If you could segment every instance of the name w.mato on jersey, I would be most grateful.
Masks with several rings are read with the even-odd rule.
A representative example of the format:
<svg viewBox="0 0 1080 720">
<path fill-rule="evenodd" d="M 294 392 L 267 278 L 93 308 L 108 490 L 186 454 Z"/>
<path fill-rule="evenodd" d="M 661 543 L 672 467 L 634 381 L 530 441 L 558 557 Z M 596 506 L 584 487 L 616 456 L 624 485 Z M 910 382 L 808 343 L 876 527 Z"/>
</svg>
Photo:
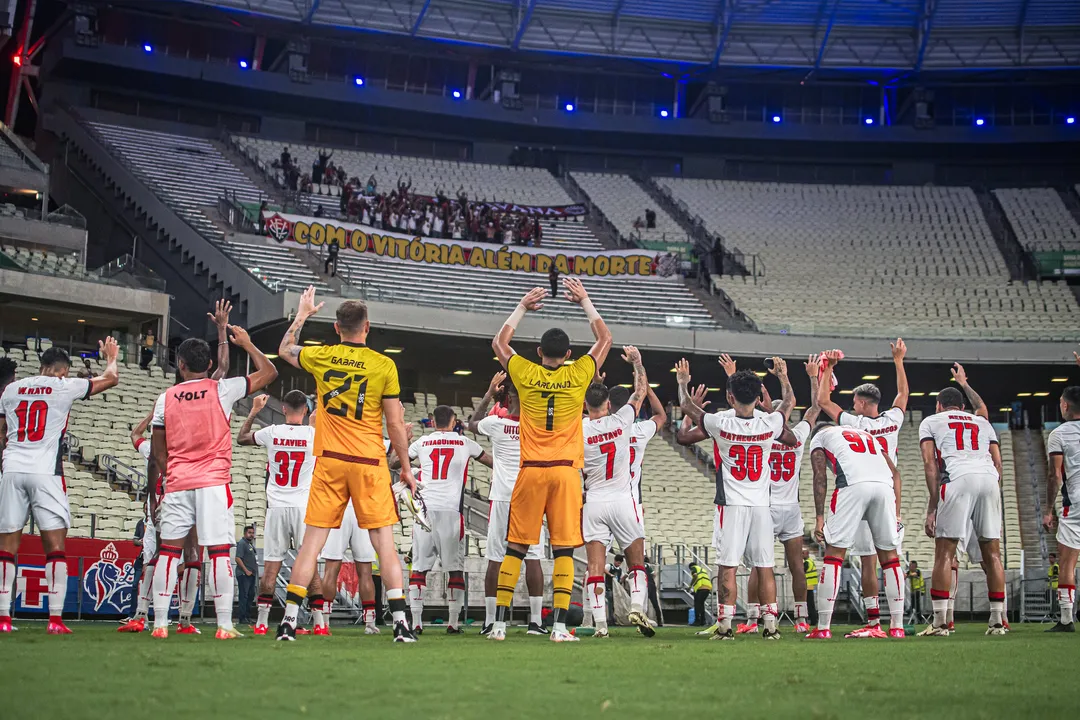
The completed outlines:
<svg viewBox="0 0 1080 720">
<path fill-rule="evenodd" d="M 266 449 L 269 475 L 266 489 L 267 507 L 306 507 L 315 464 L 314 447 L 315 428 L 308 425 L 277 424 L 264 427 L 253 434 L 255 444 Z"/>
<path fill-rule="evenodd" d="M 413 442 L 409 448 L 409 459 L 419 460 L 423 481 L 422 494 L 428 510 L 444 510 L 460 512 L 462 508 L 464 486 L 467 481 L 469 460 L 480 457 L 484 452 L 483 448 L 471 439 L 450 431 L 437 431 Z"/>
<path fill-rule="evenodd" d="M 90 379 L 47 376 L 34 376 L 10 383 L 0 397 L 0 416 L 6 419 L 7 443 L 3 453 L 3 472 L 50 475 L 62 475 L 61 453 L 63 437 L 66 431 L 70 410 L 75 401 L 89 397 L 92 386 Z"/>
</svg>

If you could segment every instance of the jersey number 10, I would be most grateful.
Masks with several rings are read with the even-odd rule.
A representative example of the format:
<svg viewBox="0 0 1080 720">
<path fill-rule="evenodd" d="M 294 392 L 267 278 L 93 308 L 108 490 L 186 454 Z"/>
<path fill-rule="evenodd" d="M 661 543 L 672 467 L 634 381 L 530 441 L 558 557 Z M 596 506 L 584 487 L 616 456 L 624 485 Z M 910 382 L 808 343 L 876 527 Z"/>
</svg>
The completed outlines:
<svg viewBox="0 0 1080 720">
<path fill-rule="evenodd" d="M 15 414 L 18 420 L 17 432 L 16 437 L 18 442 L 40 442 L 44 437 L 47 419 L 48 405 L 45 401 L 38 400 L 31 402 L 24 400 L 16 407 Z"/>
</svg>

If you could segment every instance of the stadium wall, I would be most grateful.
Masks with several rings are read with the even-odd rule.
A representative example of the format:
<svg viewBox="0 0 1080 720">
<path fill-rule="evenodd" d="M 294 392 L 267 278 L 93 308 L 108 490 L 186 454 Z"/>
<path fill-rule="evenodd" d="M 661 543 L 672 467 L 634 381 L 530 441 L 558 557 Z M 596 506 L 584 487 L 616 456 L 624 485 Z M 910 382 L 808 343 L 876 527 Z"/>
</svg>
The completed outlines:
<svg viewBox="0 0 1080 720">
<path fill-rule="evenodd" d="M 167 332 L 168 328 L 170 300 L 169 295 L 139 288 L 126 287 L 90 282 L 59 276 L 44 277 L 36 274 L 9 270 L 0 268 L 0 292 L 44 302 L 103 308 L 123 308 L 127 313 L 151 316 L 161 319 L 163 329 Z M 133 333 L 138 334 L 139 330 L 136 326 Z"/>
</svg>

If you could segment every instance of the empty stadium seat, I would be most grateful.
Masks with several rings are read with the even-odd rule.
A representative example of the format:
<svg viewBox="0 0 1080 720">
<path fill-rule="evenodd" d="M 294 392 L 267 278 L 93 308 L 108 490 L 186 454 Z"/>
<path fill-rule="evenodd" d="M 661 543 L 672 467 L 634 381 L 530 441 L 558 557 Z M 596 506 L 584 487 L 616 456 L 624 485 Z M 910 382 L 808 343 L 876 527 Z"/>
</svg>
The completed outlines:
<svg viewBox="0 0 1080 720">
<path fill-rule="evenodd" d="M 687 245 L 687 235 L 675 219 L 657 205 L 650 195 L 628 175 L 574 172 L 570 176 L 624 237 L 639 239 L 642 247 L 658 250 L 674 245 Z M 635 229 L 632 223 L 639 218 L 644 222 L 646 208 L 656 211 L 656 227 L 652 229 L 645 228 Z"/>
<path fill-rule="evenodd" d="M 1057 191 L 1051 188 L 1034 188 L 1030 189 L 1001 189 L 993 191 L 1016 235 L 1018 241 L 1029 251 L 1080 250 L 1080 228 Z"/>
</svg>

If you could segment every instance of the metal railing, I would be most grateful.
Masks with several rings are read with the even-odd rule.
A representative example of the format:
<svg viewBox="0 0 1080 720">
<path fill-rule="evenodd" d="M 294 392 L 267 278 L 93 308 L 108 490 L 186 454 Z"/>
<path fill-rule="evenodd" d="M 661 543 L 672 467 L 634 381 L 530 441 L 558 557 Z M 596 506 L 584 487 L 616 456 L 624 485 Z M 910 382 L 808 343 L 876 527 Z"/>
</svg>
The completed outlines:
<svg viewBox="0 0 1080 720">
<path fill-rule="evenodd" d="M 1039 540 L 1040 561 L 1048 561 L 1049 555 L 1046 533 L 1042 525 L 1042 519 L 1044 512 L 1042 508 L 1042 500 L 1039 485 L 1039 474 L 1036 469 L 1032 431 L 1029 427 L 1024 429 L 1025 437 L 1027 462 L 1029 471 L 1029 479 L 1032 489 L 1036 519 L 1036 524 Z"/>
</svg>

